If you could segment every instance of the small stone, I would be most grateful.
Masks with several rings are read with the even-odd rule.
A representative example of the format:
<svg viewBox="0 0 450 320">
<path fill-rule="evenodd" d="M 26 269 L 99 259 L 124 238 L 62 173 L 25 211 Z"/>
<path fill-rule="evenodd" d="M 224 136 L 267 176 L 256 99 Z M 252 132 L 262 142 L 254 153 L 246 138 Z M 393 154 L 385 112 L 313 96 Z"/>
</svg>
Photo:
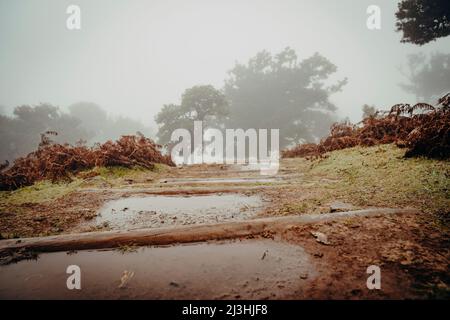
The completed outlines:
<svg viewBox="0 0 450 320">
<path fill-rule="evenodd" d="M 315 237 L 317 242 L 325 245 L 329 245 L 330 243 L 326 235 L 320 232 L 314 231 L 310 233 Z"/>
<path fill-rule="evenodd" d="M 331 213 L 336 212 L 348 211 L 353 209 L 353 206 L 350 204 L 339 201 L 335 201 L 330 204 L 330 211 Z"/>
<path fill-rule="evenodd" d="M 306 273 L 302 273 L 301 275 L 300 273 L 300 278 L 303 279 L 307 279 L 308 278 L 308 274 Z"/>
</svg>

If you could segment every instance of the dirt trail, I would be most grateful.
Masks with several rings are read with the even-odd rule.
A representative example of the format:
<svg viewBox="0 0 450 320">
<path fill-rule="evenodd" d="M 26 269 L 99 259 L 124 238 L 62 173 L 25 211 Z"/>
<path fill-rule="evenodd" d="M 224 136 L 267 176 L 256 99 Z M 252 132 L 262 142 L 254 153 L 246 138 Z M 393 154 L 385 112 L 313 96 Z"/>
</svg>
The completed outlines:
<svg viewBox="0 0 450 320">
<path fill-rule="evenodd" d="M 121 229 L 113 231 L 108 231 L 68 234 L 64 235 L 6 240 L 0 242 L 0 255 L 15 251 L 24 250 L 40 252 L 50 252 L 94 249 L 115 248 L 123 246 L 160 245 L 175 245 L 183 243 L 252 237 L 282 232 L 291 228 L 306 225 L 312 225 L 322 222 L 332 222 L 337 220 L 364 217 L 381 217 L 389 215 L 407 215 L 418 214 L 416 209 L 401 209 L 376 208 L 326 214 L 319 214 L 252 219 L 243 221 L 236 221 L 224 223 L 202 224 L 174 227 L 176 226 L 127 230 Z M 321 240 L 322 243 L 327 244 L 327 240 Z"/>
<path fill-rule="evenodd" d="M 314 279 L 316 272 L 311 262 L 312 258 L 299 246 L 267 240 L 246 240 L 222 243 L 202 243 L 164 247 L 139 248 L 132 252 L 122 253 L 118 251 L 82 251 L 68 255 L 64 253 L 52 253 L 42 254 L 38 261 L 19 262 L 20 268 L 10 265 L 3 268 L 0 277 L 0 298 L 57 298 L 72 299 L 76 298 L 111 299 L 123 298 L 144 299 L 256 299 L 281 298 L 293 292 L 300 292 L 306 283 Z M 65 288 L 66 276 L 63 271 L 71 264 L 80 266 L 83 273 L 82 290 L 69 291 Z"/>
<path fill-rule="evenodd" d="M 340 181 L 329 177 L 305 177 L 291 161 L 286 161 L 277 177 L 261 177 L 257 171 L 225 166 L 196 166 L 172 169 L 160 177 L 127 179 L 119 186 L 88 184 L 67 196 L 46 203 L 30 205 L 30 210 L 24 207 L 22 219 L 30 224 L 33 232 L 59 221 L 63 235 L 54 239 L 69 239 L 59 249 L 67 252 L 40 254 L 37 260 L 26 260 L 0 267 L 0 298 L 139 298 L 236 299 L 369 298 L 423 298 L 447 292 L 448 274 L 448 248 L 434 228 L 422 224 L 420 210 L 405 210 L 406 214 L 395 215 L 375 214 L 346 216 L 336 211 L 362 208 L 324 196 L 322 185 L 332 186 Z M 76 292 L 67 290 L 65 268 L 70 264 L 79 264 L 85 274 L 83 290 Z M 49 239 L 2 240 L 0 247 L 34 247 L 29 243 L 35 243 L 34 250 L 53 251 L 44 249 Z M 366 268 L 371 265 L 381 266 L 382 274 L 382 290 L 368 290 Z M 100 251 L 67 251 L 91 248 L 119 247 L 119 249 Z M 131 278 L 125 288 L 119 288 L 124 271 Z M 149 247 L 135 248 L 135 244 L 144 245 L 172 244 L 167 247 Z M 311 197 L 322 196 L 325 200 L 310 202 Z M 305 212 L 315 214 L 309 224 Z M 2 220 L 13 225 L 15 216 Z M 196 244 L 183 245 L 179 242 L 203 241 Z M 236 239 L 218 243 L 214 240 L 229 238 Z M 21 251 L 9 260 L 21 259 Z M 286 214 L 291 216 L 284 218 L 270 218 Z M 149 231 L 132 230 L 145 227 Z M 83 236 L 79 232 L 92 232 Z"/>
</svg>

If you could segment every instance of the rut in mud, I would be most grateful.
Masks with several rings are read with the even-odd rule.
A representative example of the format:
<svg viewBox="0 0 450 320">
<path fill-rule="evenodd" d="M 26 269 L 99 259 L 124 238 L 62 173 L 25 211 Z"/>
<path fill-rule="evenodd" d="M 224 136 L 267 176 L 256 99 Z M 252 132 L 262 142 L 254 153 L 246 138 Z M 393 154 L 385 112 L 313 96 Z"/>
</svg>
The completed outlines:
<svg viewBox="0 0 450 320">
<path fill-rule="evenodd" d="M 195 224 L 216 223 L 234 220 L 241 220 L 253 217 L 263 205 L 262 199 L 257 195 L 248 196 L 237 194 L 214 194 L 210 195 L 200 195 L 166 196 L 158 195 L 141 197 L 129 197 L 111 201 L 107 203 L 100 211 L 94 223 L 96 225 L 101 225 L 106 224 L 113 230 L 121 230 L 143 228 L 154 228 L 168 226 Z"/>
<path fill-rule="evenodd" d="M 281 298 L 294 292 L 300 293 L 306 285 L 316 274 L 311 259 L 300 246 L 286 244 L 268 240 L 248 240 L 218 243 L 205 243 L 160 247 L 142 247 L 130 252 L 121 252 L 117 250 L 65 252 L 41 254 L 37 261 L 29 260 L 2 267 L 0 275 L 0 298 L 5 299 L 15 298 L 72 299 L 236 299 L 258 299 Z M 82 290 L 68 290 L 66 286 L 67 275 L 65 272 L 68 265 L 78 265 L 82 272 Z"/>
</svg>

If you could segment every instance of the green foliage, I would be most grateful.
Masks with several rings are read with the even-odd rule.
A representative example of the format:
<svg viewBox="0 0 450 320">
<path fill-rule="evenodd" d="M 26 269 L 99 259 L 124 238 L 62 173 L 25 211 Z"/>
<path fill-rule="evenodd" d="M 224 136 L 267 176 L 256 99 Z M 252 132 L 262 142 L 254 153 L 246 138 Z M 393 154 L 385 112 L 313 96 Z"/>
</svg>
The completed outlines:
<svg viewBox="0 0 450 320">
<path fill-rule="evenodd" d="M 407 43 L 411 43 L 419 45 L 423 45 L 429 42 L 434 41 L 438 38 L 445 37 L 450 34 L 450 6 L 448 0 L 403 0 L 398 5 L 398 10 L 396 13 L 397 21 L 396 26 L 398 31 L 403 31 L 403 37 L 401 42 Z"/>
</svg>

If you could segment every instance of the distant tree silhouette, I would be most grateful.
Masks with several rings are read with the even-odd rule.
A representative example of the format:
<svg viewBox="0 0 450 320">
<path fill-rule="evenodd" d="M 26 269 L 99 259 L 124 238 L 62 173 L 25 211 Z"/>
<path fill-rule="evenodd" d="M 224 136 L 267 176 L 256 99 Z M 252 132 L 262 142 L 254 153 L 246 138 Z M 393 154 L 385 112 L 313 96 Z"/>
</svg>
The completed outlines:
<svg viewBox="0 0 450 320">
<path fill-rule="evenodd" d="M 225 85 L 225 93 L 230 103 L 230 118 L 227 123 L 227 127 L 244 128 L 269 128 L 280 129 L 280 146 L 284 147 L 290 144 L 306 141 L 313 141 L 328 133 L 330 124 L 336 120 L 334 113 L 336 109 L 335 105 L 329 101 L 330 95 L 341 90 L 347 79 L 338 82 L 333 85 L 326 86 L 330 75 L 336 72 L 337 67 L 324 57 L 317 53 L 299 62 L 294 49 L 287 48 L 274 56 L 266 51 L 259 52 L 245 64 L 238 64 L 229 72 L 230 76 Z"/>
<path fill-rule="evenodd" d="M 24 105 L 14 108 L 14 117 L 0 115 L 0 161 L 8 160 L 11 161 L 20 156 L 23 156 L 36 149 L 40 141 L 40 134 L 46 131 L 55 131 L 59 134 L 53 140 L 63 143 L 74 143 L 81 139 L 87 139 L 91 136 L 80 125 L 82 121 L 70 115 L 61 112 L 59 108 L 49 104 L 46 103 L 35 106 Z"/>
<path fill-rule="evenodd" d="M 81 126 L 90 134 L 91 138 L 88 142 L 92 143 L 95 142 L 103 142 L 107 140 L 113 140 L 118 139 L 122 135 L 134 134 L 138 131 L 148 137 L 152 137 L 153 133 L 150 127 L 140 122 L 130 118 L 122 116 L 115 117 L 108 115 L 106 111 L 103 108 L 96 104 L 91 102 L 79 102 L 68 106 L 69 114 L 81 120 Z"/>
<path fill-rule="evenodd" d="M 408 78 L 408 83 L 399 85 L 406 91 L 415 95 L 419 102 L 435 103 L 439 97 L 450 91 L 450 54 L 434 53 L 428 57 L 423 54 L 412 54 L 408 56 L 407 71 L 402 73 Z"/>
<path fill-rule="evenodd" d="M 363 115 L 362 113 L 362 118 L 364 119 L 374 115 L 377 111 L 376 107 L 372 105 L 373 106 L 367 105 L 369 104 L 364 104 L 362 107 Z"/>
<path fill-rule="evenodd" d="M 81 140 L 91 144 L 95 142 L 101 142 L 118 139 L 121 135 L 134 134 L 138 131 L 149 137 L 152 133 L 150 127 L 146 126 L 139 122 L 126 117 L 112 117 L 107 115 L 106 111 L 94 103 L 85 102 L 81 102 L 69 106 L 69 113 L 62 112 L 59 107 L 46 103 L 34 106 L 24 105 L 16 107 L 12 116 L 0 115 L 0 162 L 6 160 L 12 161 L 19 156 L 23 156 L 34 150 L 38 147 L 41 138 L 41 134 L 47 131 L 55 131 L 59 135 L 52 137 L 52 140 L 59 143 L 65 143 L 74 144 Z"/>
<path fill-rule="evenodd" d="M 419 45 L 423 45 L 438 38 L 445 37 L 450 34 L 450 5 L 449 0 L 403 0 L 398 5 L 398 10 L 396 13 L 397 21 L 396 26 L 398 31 L 403 31 L 403 36 L 401 42 L 407 43 L 411 43 Z"/>
<path fill-rule="evenodd" d="M 69 114 L 78 119 L 81 120 L 81 125 L 94 137 L 103 134 L 104 129 L 108 123 L 108 119 L 106 111 L 102 109 L 99 105 L 89 102 L 80 102 L 73 104 L 68 107 Z"/>
<path fill-rule="evenodd" d="M 203 127 L 205 129 L 209 126 L 220 126 L 229 113 L 229 108 L 228 103 L 224 94 L 210 85 L 203 85 L 190 88 L 183 93 L 180 105 L 172 104 L 164 105 L 162 109 L 154 119 L 159 126 L 157 137 L 159 143 L 166 144 L 170 142 L 171 134 L 175 129 L 182 128 L 189 130 L 193 130 L 193 122 L 197 120 L 204 122 Z"/>
</svg>

